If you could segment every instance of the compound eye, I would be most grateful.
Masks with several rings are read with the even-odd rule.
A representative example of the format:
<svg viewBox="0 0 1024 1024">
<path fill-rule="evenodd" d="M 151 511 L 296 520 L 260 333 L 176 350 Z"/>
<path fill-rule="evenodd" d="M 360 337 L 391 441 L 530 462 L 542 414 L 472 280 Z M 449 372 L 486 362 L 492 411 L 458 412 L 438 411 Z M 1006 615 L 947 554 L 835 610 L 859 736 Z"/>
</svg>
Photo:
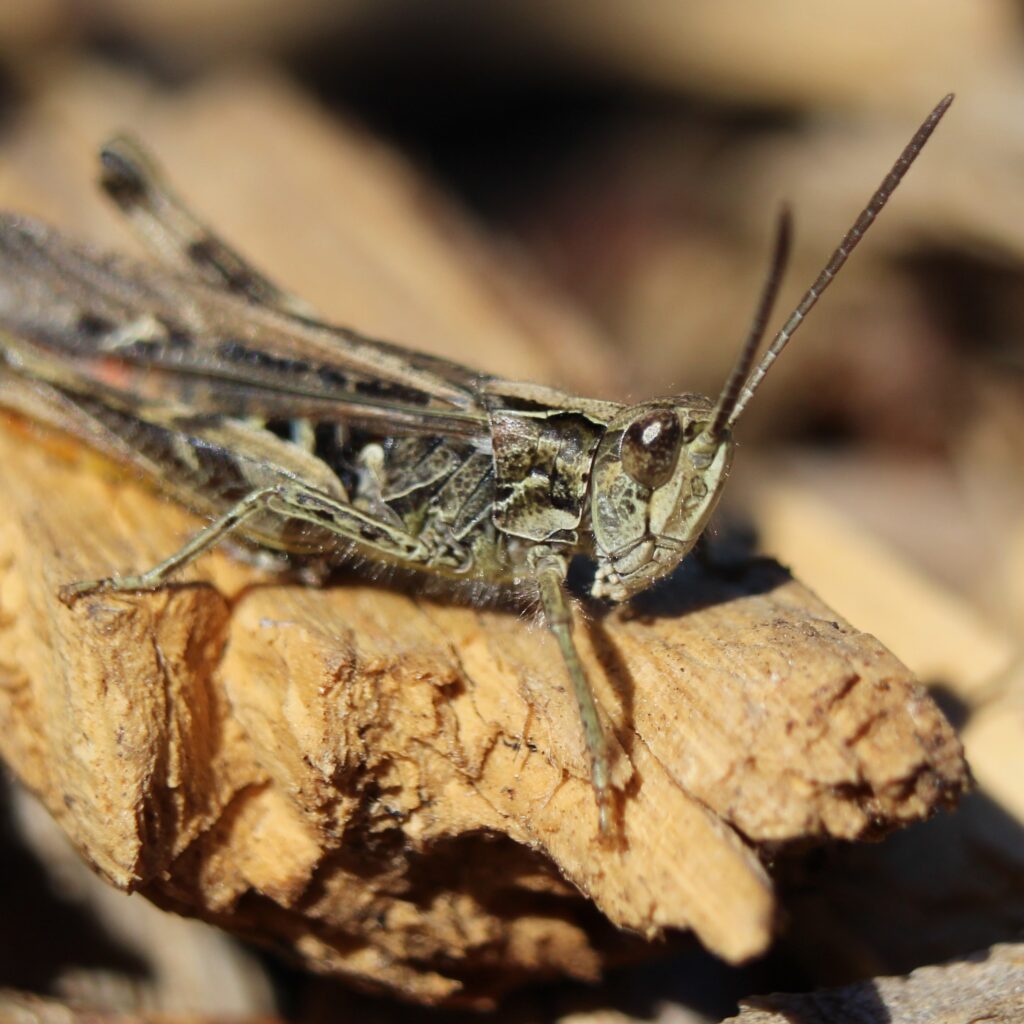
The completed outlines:
<svg viewBox="0 0 1024 1024">
<path fill-rule="evenodd" d="M 658 409 L 645 413 L 632 422 L 623 434 L 620 451 L 621 462 L 624 470 L 634 481 L 652 490 L 665 484 L 671 477 L 678 459 L 681 436 L 681 429 L 677 415 L 670 409 Z"/>
</svg>

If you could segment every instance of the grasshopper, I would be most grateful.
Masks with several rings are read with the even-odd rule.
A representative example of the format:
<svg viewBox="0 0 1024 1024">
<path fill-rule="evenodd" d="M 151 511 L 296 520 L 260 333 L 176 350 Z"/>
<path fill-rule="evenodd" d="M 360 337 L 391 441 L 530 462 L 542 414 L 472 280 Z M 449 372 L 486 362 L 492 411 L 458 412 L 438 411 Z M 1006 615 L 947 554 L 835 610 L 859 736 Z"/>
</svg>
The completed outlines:
<svg viewBox="0 0 1024 1024">
<path fill-rule="evenodd" d="M 334 565 L 353 559 L 514 591 L 539 600 L 578 703 L 601 834 L 612 833 L 614 808 L 608 739 L 573 638 L 572 598 L 565 583 L 571 559 L 582 554 L 596 564 L 591 596 L 622 603 L 672 572 L 697 543 L 718 501 L 733 457 L 733 430 L 769 369 L 888 200 L 953 100 L 947 95 L 922 123 L 820 273 L 754 367 L 786 263 L 791 233 L 789 211 L 780 213 L 770 268 L 746 341 L 717 399 L 687 393 L 628 406 L 501 378 L 320 322 L 302 302 L 278 288 L 190 213 L 137 142 L 118 137 L 101 150 L 101 187 L 138 230 L 165 267 L 92 251 L 34 220 L 0 213 L 0 404 L 75 436 L 149 478 L 163 491 L 210 521 L 179 550 L 145 572 L 67 585 L 59 595 L 68 604 L 89 594 L 152 590 L 231 533 L 258 551 Z"/>
</svg>

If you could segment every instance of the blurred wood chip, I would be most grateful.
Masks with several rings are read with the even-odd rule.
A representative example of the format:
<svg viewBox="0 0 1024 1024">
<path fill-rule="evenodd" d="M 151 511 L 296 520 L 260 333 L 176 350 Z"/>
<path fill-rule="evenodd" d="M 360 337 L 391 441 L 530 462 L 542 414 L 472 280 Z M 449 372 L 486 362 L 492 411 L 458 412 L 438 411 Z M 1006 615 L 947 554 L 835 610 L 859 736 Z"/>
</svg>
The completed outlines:
<svg viewBox="0 0 1024 1024">
<path fill-rule="evenodd" d="M 224 1021 L 224 1017 L 193 1013 L 134 1012 L 130 1013 L 97 1010 L 10 989 L 0 989 L 0 1021 L 4 1024 L 217 1024 Z M 235 1016 L 231 1018 L 232 1024 L 277 1024 L 278 1018 L 266 1016 L 252 1017 Z"/>
<path fill-rule="evenodd" d="M 791 568 L 830 603 L 892 647 L 923 681 L 945 685 L 968 705 L 977 702 L 993 680 L 1010 668 L 1017 649 L 1012 637 L 960 595 L 918 568 L 914 562 L 850 517 L 855 498 L 844 508 L 827 499 L 826 481 L 814 480 L 814 488 L 776 461 L 762 475 L 754 498 L 759 542 Z M 866 499 L 886 509 L 897 509 L 896 496 L 886 492 L 881 500 L 865 483 Z"/>
<path fill-rule="evenodd" d="M 619 845 L 601 846 L 578 718 L 554 644 L 543 630 L 513 614 L 462 607 L 361 583 L 315 590 L 275 580 L 218 552 L 157 595 L 88 598 L 69 611 L 54 596 L 64 582 L 152 564 L 196 530 L 197 521 L 83 454 L 12 420 L 0 438 L 0 748 L 97 870 L 116 885 L 285 951 L 315 970 L 342 974 L 426 1002 L 485 1002 L 524 978 L 559 973 L 589 979 L 630 947 L 588 905 L 585 896 L 616 926 L 648 936 L 688 927 L 715 953 L 735 963 L 759 954 L 770 943 L 777 907 L 758 851 L 813 839 L 874 837 L 952 803 L 968 783 L 960 746 L 939 711 L 885 647 L 849 625 L 772 562 L 711 578 L 688 568 L 676 584 L 580 628 L 584 656 L 616 743 L 615 784 L 622 794 Z M 317 113 L 277 80 L 250 72 L 165 97 L 131 83 L 82 71 L 45 96 L 6 140 L 1 200 L 85 229 L 110 222 L 76 190 L 90 176 L 86 155 L 115 123 L 145 135 L 224 234 L 333 316 L 424 348 L 529 378 L 569 377 L 588 390 L 612 379 L 601 347 L 580 321 L 527 280 L 498 266 L 467 225 L 390 153 Z"/>
<path fill-rule="evenodd" d="M 916 102 L 949 88 L 952 79 L 964 91 L 1018 61 L 1019 22 L 1010 0 L 957 0 L 939 5 L 917 0 L 901 4 L 897 12 L 880 0 L 844 6 L 825 32 L 815 20 L 820 9 L 810 0 L 779 0 L 769 5 L 752 6 L 740 0 L 693 0 L 685 4 L 620 4 L 610 0 L 572 0 L 554 5 L 535 0 L 513 3 L 506 1 L 479 8 L 488 17 L 505 14 L 505 21 L 561 47 L 566 61 L 597 65 L 663 88 L 700 91 L 727 100 L 766 103 L 873 105 L 889 110 Z M 881 18 L 888 28 L 883 39 L 876 30 Z"/>
<path fill-rule="evenodd" d="M 805 994 L 781 994 L 746 1000 L 741 1013 L 722 1024 L 842 1024 L 855 1021 L 859 1024 L 958 1024 L 983 1021 L 992 1024 L 1016 1024 L 1024 1018 L 1024 945 L 999 945 L 977 956 L 939 966 L 922 967 L 908 976 L 875 979 L 835 989 Z"/>
</svg>

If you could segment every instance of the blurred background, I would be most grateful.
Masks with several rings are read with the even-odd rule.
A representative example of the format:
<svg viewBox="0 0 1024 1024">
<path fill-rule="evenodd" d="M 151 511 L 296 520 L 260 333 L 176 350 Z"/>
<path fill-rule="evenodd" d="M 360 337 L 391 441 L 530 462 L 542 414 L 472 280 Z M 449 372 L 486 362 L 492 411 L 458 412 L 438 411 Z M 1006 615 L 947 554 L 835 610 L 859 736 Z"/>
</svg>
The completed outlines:
<svg viewBox="0 0 1024 1024">
<path fill-rule="evenodd" d="M 223 234 L 337 321 L 503 372 L 624 399 L 684 391 L 717 392 L 744 335 L 766 268 L 772 224 L 783 200 L 795 208 L 796 243 L 780 306 L 794 305 L 923 117 L 950 90 L 958 99 L 884 214 L 766 382 L 740 431 L 741 448 L 718 538 L 723 550 L 738 536 L 788 565 L 856 626 L 880 636 L 930 687 L 962 734 L 979 787 L 957 812 L 869 847 L 821 850 L 778 867 L 786 918 L 777 950 L 751 969 L 727 970 L 696 950 L 615 975 L 596 991 L 565 986 L 528 993 L 506 1013 L 514 1020 L 720 1020 L 751 992 L 813 987 L 915 968 L 1022 936 L 1024 920 L 1024 6 L 1012 0 L 869 0 L 828 9 L 807 0 L 752 5 L 735 0 L 596 0 L 459 2 L 442 0 L 5 0 L 0 7 L 0 194 L 4 206 L 26 210 L 123 249 L 131 244 L 90 192 L 93 151 L 111 126 L 127 125 L 152 143 L 181 189 Z M 390 1004 L 346 995 L 328 982 L 303 979 L 203 929 L 169 941 L 162 929 L 186 927 L 80 877 L 41 817 L 11 784 L 4 878 L 20 880 L 0 926 L 0 985 L 109 1008 L 286 1015 L 295 1020 L 391 1019 Z M 468 295 L 445 278 L 442 257 L 379 215 L 356 245 L 331 234 L 363 200 L 340 173 L 333 138 L 353 139 L 403 176 L 407 202 L 437 210 L 486 283 Z M 360 289 L 363 260 L 389 267 L 398 289 L 444 288 L 462 333 Z M 522 319 L 520 335 L 507 338 L 481 310 L 493 299 Z"/>
</svg>

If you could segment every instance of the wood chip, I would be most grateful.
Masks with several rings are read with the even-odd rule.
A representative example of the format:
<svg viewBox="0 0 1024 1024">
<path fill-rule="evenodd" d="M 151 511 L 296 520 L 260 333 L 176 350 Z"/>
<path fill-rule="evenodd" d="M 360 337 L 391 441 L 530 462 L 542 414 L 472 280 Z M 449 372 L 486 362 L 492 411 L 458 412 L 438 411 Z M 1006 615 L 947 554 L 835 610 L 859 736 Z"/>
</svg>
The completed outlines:
<svg viewBox="0 0 1024 1024">
<path fill-rule="evenodd" d="M 976 956 L 946 964 L 918 969 L 908 976 L 875 979 L 835 989 L 805 994 L 781 994 L 746 1000 L 741 1013 L 721 1024 L 841 1024 L 960 1024 L 983 1021 L 987 1024 L 1016 1024 L 1024 1018 L 1024 945 L 1000 945 Z"/>
<path fill-rule="evenodd" d="M 167 1013 L 151 1011 L 125 1012 L 99 1010 L 83 1006 L 73 1002 L 65 1002 L 11 989 L 0 989 L 0 1020 L 8 1024 L 218 1024 L 226 1019 L 222 1016 L 199 1013 Z M 233 1024 L 281 1024 L 279 1018 L 267 1016 L 233 1016 Z"/>
</svg>

